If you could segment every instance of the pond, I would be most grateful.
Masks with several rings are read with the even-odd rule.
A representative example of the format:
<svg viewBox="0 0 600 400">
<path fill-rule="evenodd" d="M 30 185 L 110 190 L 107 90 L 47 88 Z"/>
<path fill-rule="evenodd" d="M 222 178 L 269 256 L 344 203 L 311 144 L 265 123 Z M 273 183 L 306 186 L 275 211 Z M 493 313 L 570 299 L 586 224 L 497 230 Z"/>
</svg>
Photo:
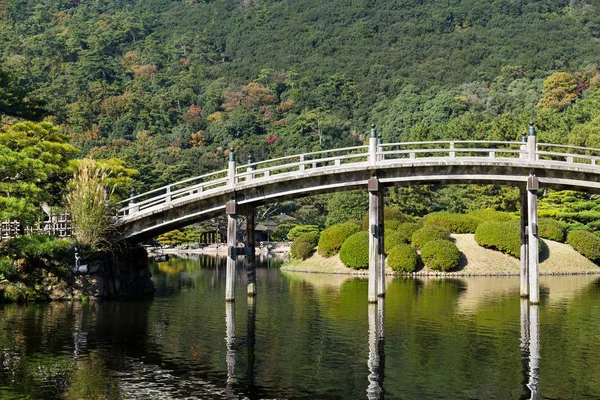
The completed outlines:
<svg viewBox="0 0 600 400">
<path fill-rule="evenodd" d="M 349 276 L 287 273 L 280 270 L 281 260 L 264 258 L 257 272 L 257 296 L 252 300 L 245 295 L 245 269 L 240 258 L 235 303 L 225 304 L 225 259 L 190 254 L 151 267 L 158 294 L 152 300 L 93 304 L 61 303 L 22 305 L 0 305 L 0 399 L 182 399 L 263 398 L 344 399 L 375 398 L 402 399 L 459 399 L 600 398 L 600 278 L 596 276 L 554 276 L 541 278 L 541 305 L 532 307 L 519 299 L 519 278 L 486 277 L 458 279 L 388 278 L 386 299 L 375 305 L 367 305 L 367 279 Z"/>
</svg>

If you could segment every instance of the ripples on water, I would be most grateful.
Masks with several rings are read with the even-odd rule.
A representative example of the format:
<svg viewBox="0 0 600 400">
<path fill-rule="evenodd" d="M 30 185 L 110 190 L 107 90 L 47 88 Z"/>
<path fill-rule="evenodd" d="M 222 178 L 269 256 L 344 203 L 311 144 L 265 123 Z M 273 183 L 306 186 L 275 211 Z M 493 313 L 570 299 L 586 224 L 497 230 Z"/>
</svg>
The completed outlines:
<svg viewBox="0 0 600 400">
<path fill-rule="evenodd" d="M 245 268 L 239 263 L 236 304 L 225 305 L 223 260 L 194 256 L 152 266 L 158 295 L 150 301 L 95 304 L 57 303 L 24 306 L 0 305 L 0 399 L 132 399 L 317 398 L 340 399 L 369 398 L 408 399 L 509 399 L 530 398 L 538 386 L 540 399 L 600 398 L 600 280 L 596 277 L 541 277 L 542 303 L 534 313 L 518 299 L 518 278 L 420 279 L 388 278 L 386 302 L 367 306 L 367 280 L 339 275 L 295 274 L 280 272 L 275 259 L 257 269 L 257 298 L 250 303 L 245 296 Z"/>
</svg>

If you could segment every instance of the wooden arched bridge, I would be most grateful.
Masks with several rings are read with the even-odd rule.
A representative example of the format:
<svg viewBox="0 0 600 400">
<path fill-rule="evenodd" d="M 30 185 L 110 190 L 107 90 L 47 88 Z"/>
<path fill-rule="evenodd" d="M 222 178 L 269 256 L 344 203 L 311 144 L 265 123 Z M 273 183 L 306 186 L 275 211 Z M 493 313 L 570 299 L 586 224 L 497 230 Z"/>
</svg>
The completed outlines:
<svg viewBox="0 0 600 400">
<path fill-rule="evenodd" d="M 137 195 L 120 203 L 117 221 L 124 239 L 138 241 L 224 213 L 228 215 L 228 245 L 229 249 L 227 299 L 233 300 L 234 274 L 236 251 L 236 219 L 239 214 L 248 216 L 249 247 L 253 247 L 254 206 L 276 201 L 329 192 L 365 188 L 370 194 L 370 231 L 369 302 L 384 294 L 383 209 L 383 190 L 385 186 L 422 184 L 487 183 L 518 186 L 521 190 L 522 249 L 521 264 L 521 294 L 534 303 L 539 302 L 538 275 L 538 253 L 527 249 L 537 249 L 537 191 L 540 186 L 548 188 L 600 192 L 600 149 L 542 143 L 537 143 L 533 124 L 528 136 L 524 134 L 521 142 L 497 141 L 437 141 L 381 144 L 376 137 L 376 131 L 372 129 L 369 145 L 343 148 L 296 155 L 238 165 L 232 151 L 227 169 L 188 179 Z M 248 293 L 253 294 L 254 286 L 251 282 Z"/>
</svg>

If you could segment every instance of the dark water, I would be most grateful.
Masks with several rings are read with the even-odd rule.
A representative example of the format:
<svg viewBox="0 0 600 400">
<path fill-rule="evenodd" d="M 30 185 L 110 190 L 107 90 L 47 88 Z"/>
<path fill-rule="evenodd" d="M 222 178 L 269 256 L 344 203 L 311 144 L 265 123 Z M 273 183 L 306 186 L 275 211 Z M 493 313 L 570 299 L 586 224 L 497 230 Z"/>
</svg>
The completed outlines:
<svg viewBox="0 0 600 400">
<path fill-rule="evenodd" d="M 177 259 L 152 267 L 158 295 L 149 301 L 96 304 L 60 303 L 23 306 L 0 305 L 0 399 L 177 399 L 266 398 L 345 399 L 376 398 L 399 399 L 522 399 L 600 399 L 600 279 L 596 277 L 542 277 L 542 305 L 531 309 L 518 297 L 518 278 L 490 278 L 443 280 L 390 278 L 385 303 L 367 306 L 367 280 L 341 276 L 280 273 L 276 260 L 257 269 L 257 300 L 248 303 L 244 284 L 238 284 L 236 303 L 227 307 L 224 298 L 224 268 L 215 261 L 197 258 Z M 245 270 L 239 268 L 238 283 L 245 283 Z"/>
</svg>

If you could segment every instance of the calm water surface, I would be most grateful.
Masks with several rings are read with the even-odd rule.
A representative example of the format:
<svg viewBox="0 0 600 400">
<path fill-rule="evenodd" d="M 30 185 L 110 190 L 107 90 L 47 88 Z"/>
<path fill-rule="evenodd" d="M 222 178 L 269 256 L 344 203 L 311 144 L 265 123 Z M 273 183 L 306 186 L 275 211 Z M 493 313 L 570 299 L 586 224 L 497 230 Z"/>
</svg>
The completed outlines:
<svg viewBox="0 0 600 400">
<path fill-rule="evenodd" d="M 0 305 L 0 399 L 188 399 L 257 398 L 353 399 L 368 398 L 407 399 L 530 399 L 600 399 L 600 277 L 541 277 L 541 305 L 531 309 L 518 298 L 518 278 L 477 278 L 449 280 L 389 278 L 385 302 L 367 306 L 367 280 L 350 277 L 284 273 L 278 269 L 279 261 L 264 262 L 257 271 L 257 298 L 249 302 L 245 295 L 245 268 L 238 268 L 237 301 L 227 306 L 224 300 L 225 274 L 223 260 L 194 256 L 152 266 L 157 292 L 154 300 L 97 304 L 59 303 L 32 305 Z"/>
</svg>

